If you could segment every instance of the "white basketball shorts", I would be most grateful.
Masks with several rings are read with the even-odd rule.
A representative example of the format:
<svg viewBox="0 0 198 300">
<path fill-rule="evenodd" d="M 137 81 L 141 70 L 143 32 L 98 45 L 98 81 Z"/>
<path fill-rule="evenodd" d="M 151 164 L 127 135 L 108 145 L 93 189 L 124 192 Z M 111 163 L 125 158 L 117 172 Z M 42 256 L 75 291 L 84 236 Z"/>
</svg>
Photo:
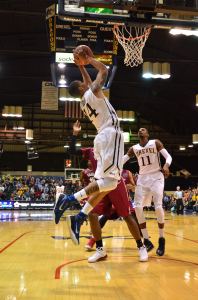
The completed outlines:
<svg viewBox="0 0 198 300">
<path fill-rule="evenodd" d="M 113 127 L 107 127 L 97 134 L 94 141 L 94 156 L 97 161 L 97 168 L 94 177 L 97 179 L 108 177 L 114 178 L 119 180 L 120 178 L 123 166 L 124 146 L 124 142 L 123 133 L 119 130 L 117 130 Z"/>
<path fill-rule="evenodd" d="M 138 175 L 137 185 L 136 186 L 134 200 L 134 205 L 135 207 L 139 207 L 148 206 L 152 199 L 156 208 L 162 205 L 163 194 L 164 190 L 164 176 L 159 170 L 158 172 L 150 173 L 142 175 Z"/>
</svg>

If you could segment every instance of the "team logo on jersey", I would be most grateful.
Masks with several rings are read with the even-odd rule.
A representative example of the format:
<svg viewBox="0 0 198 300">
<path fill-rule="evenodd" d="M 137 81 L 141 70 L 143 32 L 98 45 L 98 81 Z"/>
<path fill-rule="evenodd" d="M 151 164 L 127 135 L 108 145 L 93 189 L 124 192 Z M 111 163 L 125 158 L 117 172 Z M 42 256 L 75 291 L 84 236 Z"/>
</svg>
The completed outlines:
<svg viewBox="0 0 198 300">
<path fill-rule="evenodd" d="M 136 153 L 137 158 L 139 156 L 142 154 L 146 154 L 149 153 L 147 154 L 151 153 L 155 154 L 156 153 L 154 148 L 147 148 L 145 149 L 137 150 Z"/>
</svg>

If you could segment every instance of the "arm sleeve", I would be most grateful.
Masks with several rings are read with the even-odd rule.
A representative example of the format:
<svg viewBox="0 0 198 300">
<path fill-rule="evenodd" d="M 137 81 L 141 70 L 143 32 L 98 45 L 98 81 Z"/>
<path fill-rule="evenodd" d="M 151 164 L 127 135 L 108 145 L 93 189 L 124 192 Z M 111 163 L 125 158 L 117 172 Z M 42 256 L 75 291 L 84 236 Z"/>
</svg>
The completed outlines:
<svg viewBox="0 0 198 300">
<path fill-rule="evenodd" d="M 123 164 L 124 164 L 131 158 L 127 155 L 129 154 L 127 154 L 123 156 Z"/>
<path fill-rule="evenodd" d="M 165 148 L 164 148 L 159 151 L 166 160 L 166 164 L 168 164 L 170 166 L 172 162 L 172 157 L 171 156 Z"/>
</svg>

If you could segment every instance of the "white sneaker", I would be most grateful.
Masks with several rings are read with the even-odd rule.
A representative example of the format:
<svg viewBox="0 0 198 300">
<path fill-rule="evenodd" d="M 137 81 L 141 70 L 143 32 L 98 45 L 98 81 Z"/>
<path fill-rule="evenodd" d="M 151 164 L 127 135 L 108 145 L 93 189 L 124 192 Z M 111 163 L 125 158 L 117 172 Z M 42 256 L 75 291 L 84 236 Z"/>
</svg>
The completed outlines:
<svg viewBox="0 0 198 300">
<path fill-rule="evenodd" d="M 96 252 L 91 256 L 88 258 L 88 262 L 91 263 L 93 263 L 101 260 L 105 260 L 107 257 L 106 251 L 102 248 L 96 248 Z"/>
<path fill-rule="evenodd" d="M 139 261 L 143 262 L 148 261 L 148 254 L 145 246 L 141 246 L 143 247 L 138 248 L 139 254 Z"/>
</svg>

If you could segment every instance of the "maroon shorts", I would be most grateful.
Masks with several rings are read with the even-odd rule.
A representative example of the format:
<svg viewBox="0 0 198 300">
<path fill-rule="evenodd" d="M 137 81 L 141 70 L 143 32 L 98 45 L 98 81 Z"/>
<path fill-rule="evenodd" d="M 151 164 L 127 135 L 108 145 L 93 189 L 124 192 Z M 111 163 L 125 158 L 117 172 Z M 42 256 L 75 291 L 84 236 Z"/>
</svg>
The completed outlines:
<svg viewBox="0 0 198 300">
<path fill-rule="evenodd" d="M 118 184 L 117 188 L 113 190 L 102 199 L 94 208 L 91 212 L 91 213 L 95 213 L 99 215 L 104 215 L 110 217 L 113 212 L 115 213 L 116 212 L 118 216 L 125 217 L 129 216 L 129 202 L 128 193 L 124 182 L 122 178 L 121 180 Z M 112 207 L 113 204 L 113 209 Z"/>
</svg>

